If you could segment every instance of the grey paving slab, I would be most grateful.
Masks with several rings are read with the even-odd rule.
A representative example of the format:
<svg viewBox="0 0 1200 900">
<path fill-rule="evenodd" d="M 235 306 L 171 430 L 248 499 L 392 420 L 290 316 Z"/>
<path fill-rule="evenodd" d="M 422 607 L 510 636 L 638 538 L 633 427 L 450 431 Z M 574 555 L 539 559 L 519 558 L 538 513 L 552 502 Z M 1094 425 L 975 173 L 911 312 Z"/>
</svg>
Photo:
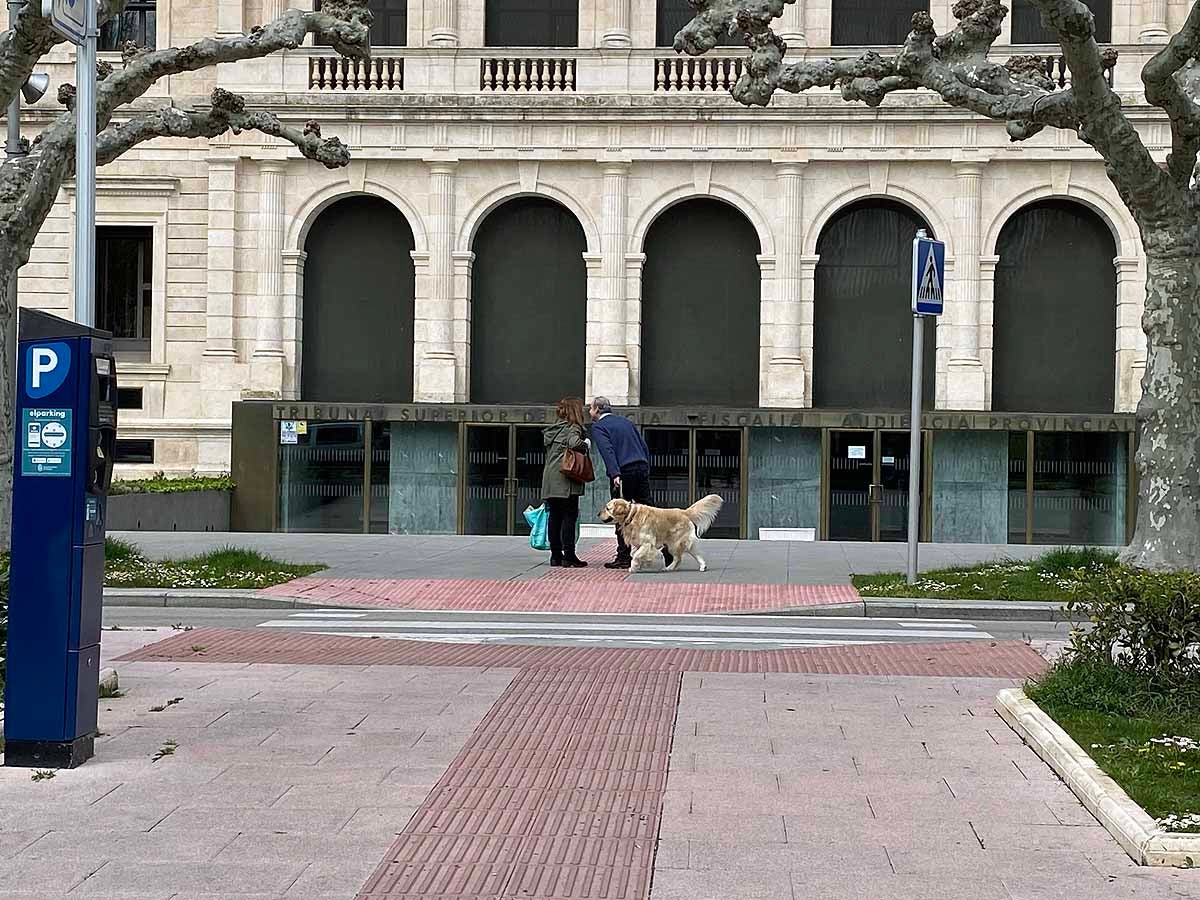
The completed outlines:
<svg viewBox="0 0 1200 900">
<path fill-rule="evenodd" d="M 292 563 L 319 561 L 329 566 L 327 577 L 347 578 L 523 580 L 542 577 L 546 571 L 546 554 L 531 550 L 523 537 L 229 533 L 182 534 L 157 532 L 121 532 L 116 535 L 132 542 L 151 558 L 178 558 L 230 545 L 255 549 Z M 905 545 L 892 543 L 804 542 L 706 540 L 702 549 L 710 570 L 700 574 L 690 559 L 675 573 L 648 572 L 631 577 L 643 582 L 699 583 L 822 584 L 848 583 L 851 574 L 903 570 L 905 561 Z M 923 544 L 920 549 L 921 570 L 1010 558 L 1027 559 L 1051 548 L 1033 546 L 968 544 Z M 579 546 L 584 551 L 610 541 L 587 538 Z"/>
<path fill-rule="evenodd" d="M 984 713 L 1005 679 L 867 678 L 774 675 L 764 678 L 710 674 L 685 676 L 678 715 L 679 728 L 668 779 L 652 898 L 773 896 L 782 889 L 777 876 L 787 873 L 792 898 L 902 900 L 1047 900 L 1054 897 L 1109 900 L 1121 897 L 1200 898 L 1200 872 L 1146 877 L 1029 749 L 1009 737 L 1002 722 Z M 736 880 L 744 872 L 745 892 Z"/>
<path fill-rule="evenodd" d="M 429 792 L 513 672 L 451 669 L 117 664 L 125 696 L 102 704 L 96 757 L 80 768 L 34 783 L 28 770 L 0 767 L 0 897 L 36 896 L 40 900 L 72 897 L 153 900 L 281 898 L 351 897 Z M 349 727 L 370 715 L 405 724 L 412 736 L 434 734 L 440 745 L 411 751 L 387 734 L 362 734 Z M 152 756 L 169 738 L 177 741 L 175 752 L 155 762 Z M 183 701 L 157 714 L 149 708 L 175 696 Z M 332 693 L 341 684 L 358 690 Z"/>
</svg>

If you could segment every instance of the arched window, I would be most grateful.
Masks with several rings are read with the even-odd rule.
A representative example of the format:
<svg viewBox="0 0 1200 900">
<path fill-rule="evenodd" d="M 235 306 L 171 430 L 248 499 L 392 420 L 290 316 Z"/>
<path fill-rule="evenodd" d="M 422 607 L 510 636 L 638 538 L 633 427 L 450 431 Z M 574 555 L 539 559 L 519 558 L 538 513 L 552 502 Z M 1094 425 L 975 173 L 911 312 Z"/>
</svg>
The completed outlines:
<svg viewBox="0 0 1200 900">
<path fill-rule="evenodd" d="M 578 47 L 579 16 L 578 11 L 578 0 L 486 0 L 485 15 L 485 45 L 490 47 Z"/>
<path fill-rule="evenodd" d="M 690 22 L 696 15 L 696 10 L 685 0 L 657 0 L 656 37 L 656 46 L 662 48 L 673 47 L 675 34 Z M 744 46 L 744 37 L 739 33 L 725 35 L 717 46 Z"/>
<path fill-rule="evenodd" d="M 475 257 L 472 274 L 470 400 L 479 403 L 552 403 L 565 396 L 582 396 L 585 384 L 587 295 L 584 232 L 574 215 L 560 204 L 544 197 L 522 197 L 506 202 L 488 214 L 479 227 L 473 242 Z"/>
<path fill-rule="evenodd" d="M 890 46 L 902 45 L 911 29 L 911 20 L 914 13 L 929 10 L 929 0 L 832 0 L 832 14 L 831 45 L 838 46 L 883 45 Z"/>
<path fill-rule="evenodd" d="M 855 203 L 838 212 L 824 227 L 816 245 L 819 258 L 815 276 L 813 405 L 837 409 L 907 409 L 910 403 L 912 350 L 911 282 L 912 242 L 919 228 L 934 234 L 922 218 L 905 205 L 885 199 L 871 199 Z M 925 317 L 923 393 L 926 406 L 932 405 L 935 383 L 936 331 L 934 318 Z"/>
<path fill-rule="evenodd" d="M 998 241 L 994 297 L 992 407 L 996 410 L 1018 412 L 1112 413 L 1115 405 L 1116 327 L 1116 246 L 1111 230 L 1095 213 L 1074 202 L 1056 199 L 1036 202 L 1015 213 L 1002 228 Z"/>
<path fill-rule="evenodd" d="M 1053 32 L 1042 24 L 1040 13 L 1030 0 L 1012 0 L 1011 42 L 1015 45 L 1028 44 L 1058 44 L 1059 40 Z M 1092 11 L 1095 22 L 1095 40 L 1102 44 L 1111 42 L 1111 0 L 1080 0 Z"/>
<path fill-rule="evenodd" d="M 413 394 L 413 335 L 415 280 L 413 259 L 414 236 L 406 219 L 393 205 L 377 197 L 358 196 L 337 201 L 318 215 L 306 238 L 303 312 L 301 390 L 305 401 L 411 402 Z"/>
<path fill-rule="evenodd" d="M 642 289 L 641 401 L 643 405 L 672 405 L 677 404 L 757 406 L 759 398 L 760 316 L 761 276 L 757 258 L 761 247 L 755 227 L 734 207 L 716 199 L 701 198 L 681 202 L 662 213 L 648 229 L 643 247 L 646 258 Z"/>
</svg>

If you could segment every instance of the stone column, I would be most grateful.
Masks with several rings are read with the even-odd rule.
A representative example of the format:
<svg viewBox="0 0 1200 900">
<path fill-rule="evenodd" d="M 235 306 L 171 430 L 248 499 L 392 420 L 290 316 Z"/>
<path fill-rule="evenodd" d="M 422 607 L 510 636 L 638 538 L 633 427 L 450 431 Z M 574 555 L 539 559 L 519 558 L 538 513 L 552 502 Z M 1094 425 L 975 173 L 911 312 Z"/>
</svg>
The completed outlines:
<svg viewBox="0 0 1200 900">
<path fill-rule="evenodd" d="M 233 312 L 234 278 L 234 236 L 236 216 L 236 177 L 238 161 L 236 157 L 214 157 L 209 160 L 208 170 L 207 295 L 205 357 L 235 359 Z"/>
<path fill-rule="evenodd" d="M 601 41 L 602 47 L 617 48 L 627 48 L 632 46 L 630 22 L 631 21 L 630 0 L 610 0 L 602 8 L 606 9 L 611 17 L 608 28 L 603 34 Z"/>
<path fill-rule="evenodd" d="M 284 160 L 266 160 L 259 163 L 260 181 L 259 200 L 257 330 L 251 368 L 251 382 L 256 392 L 268 392 L 282 397 L 284 359 L 283 346 L 283 283 L 284 175 L 286 164 Z"/>
<path fill-rule="evenodd" d="M 430 42 L 432 46 L 447 47 L 457 47 L 459 43 L 458 20 L 458 0 L 432 0 L 433 23 L 430 35 Z"/>
<path fill-rule="evenodd" d="M 430 207 L 428 219 L 429 249 L 429 276 L 425 281 L 429 294 L 416 298 L 415 338 L 424 346 L 416 376 L 415 401 L 453 403 L 456 398 L 456 361 L 453 344 L 454 269 L 453 251 L 455 234 L 455 178 L 456 162 L 436 161 L 430 164 Z"/>
<path fill-rule="evenodd" d="M 985 409 L 992 409 L 992 387 L 994 332 L 994 301 L 995 273 L 999 260 L 999 256 L 981 256 L 979 268 L 980 290 L 979 321 L 980 357 L 985 376 Z"/>
<path fill-rule="evenodd" d="M 796 407 L 806 406 L 806 375 L 802 352 L 801 329 L 801 286 L 803 238 L 802 204 L 804 163 L 791 162 L 776 164 L 776 179 L 779 189 L 779 232 L 778 255 L 775 261 L 774 296 L 768 301 L 768 293 L 764 290 L 764 312 L 771 311 L 762 317 L 764 335 L 763 346 L 768 358 L 765 391 L 762 401 L 765 406 Z"/>
<path fill-rule="evenodd" d="M 602 169 L 603 177 L 601 250 L 598 275 L 589 265 L 589 282 L 595 289 L 589 292 L 588 333 L 589 356 L 593 356 L 588 393 L 609 397 L 614 404 L 623 405 L 630 402 L 630 361 L 627 351 L 625 271 L 626 258 L 629 162 L 606 163 Z"/>
<path fill-rule="evenodd" d="M 783 13 L 776 28 L 777 32 L 787 45 L 788 49 L 788 56 L 793 56 L 795 52 L 807 47 L 807 43 L 805 19 L 805 0 L 795 0 L 795 2 L 785 5 Z"/>
<path fill-rule="evenodd" d="M 240 398 L 246 380 L 245 365 L 239 365 L 235 337 L 234 298 L 235 284 L 235 236 L 237 199 L 236 188 L 238 158 L 233 156 L 215 156 L 209 158 L 208 177 L 206 340 L 201 367 L 201 417 L 227 420 L 230 415 L 230 403 Z"/>
<path fill-rule="evenodd" d="M 950 409 L 981 410 L 985 408 L 985 377 L 979 349 L 979 282 L 981 227 L 981 180 L 986 161 L 955 161 L 954 166 L 957 189 L 955 227 L 955 297 L 951 310 L 950 351 L 946 375 L 945 402 Z M 948 285 L 943 285 L 944 295 Z"/>
<path fill-rule="evenodd" d="M 1140 42 L 1151 44 L 1165 43 L 1169 37 L 1169 31 L 1167 23 L 1168 15 L 1168 5 L 1167 0 L 1142 0 L 1142 12 L 1143 20 L 1139 35 Z"/>
<path fill-rule="evenodd" d="M 815 404 L 813 384 L 815 371 L 814 336 L 815 292 L 815 273 L 819 260 L 819 255 L 808 255 L 800 257 L 800 292 L 799 315 L 800 357 L 804 372 L 804 390 L 805 406 L 810 407 Z"/>
<path fill-rule="evenodd" d="M 1144 279 L 1138 257 L 1117 257 L 1114 261 L 1117 279 L 1117 333 L 1115 337 L 1116 412 L 1134 412 L 1141 395 L 1141 379 L 1145 365 L 1146 339 L 1141 324 L 1145 293 Z"/>
<path fill-rule="evenodd" d="M 284 360 L 282 392 L 282 398 L 286 400 L 297 399 L 300 395 L 303 329 L 303 288 L 304 266 L 307 255 L 303 250 L 286 250 L 281 254 L 283 278 L 283 311 L 281 325 Z"/>
<path fill-rule="evenodd" d="M 632 406 L 640 405 L 641 343 L 641 326 L 642 310 L 641 295 L 643 270 L 646 257 L 644 253 L 631 253 L 624 256 L 625 336 L 625 346 L 629 364 L 629 390 L 628 403 Z"/>
<path fill-rule="evenodd" d="M 475 253 L 471 251 L 457 251 L 452 254 L 454 271 L 453 330 L 454 350 L 456 362 L 456 401 L 464 402 L 469 398 L 470 375 L 470 350 L 472 337 L 471 318 L 472 278 Z"/>
</svg>

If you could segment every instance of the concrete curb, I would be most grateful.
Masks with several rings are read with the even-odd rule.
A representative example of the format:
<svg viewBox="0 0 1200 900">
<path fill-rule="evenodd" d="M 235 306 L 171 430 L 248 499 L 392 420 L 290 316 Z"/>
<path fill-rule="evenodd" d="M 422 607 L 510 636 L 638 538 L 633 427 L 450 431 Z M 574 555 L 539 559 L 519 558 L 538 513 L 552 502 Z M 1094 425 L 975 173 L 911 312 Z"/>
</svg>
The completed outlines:
<svg viewBox="0 0 1200 900">
<path fill-rule="evenodd" d="M 858 601 L 716 613 L 722 615 L 766 615 L 833 616 L 876 618 L 954 618 L 968 620 L 1000 620 L 1034 622 L 1071 622 L 1063 604 L 1054 602 L 925 600 L 906 598 L 864 598 Z M 266 596 L 255 590 L 215 589 L 165 589 L 106 588 L 103 593 L 105 606 L 171 608 L 278 609 L 302 609 L 329 608 L 330 604 L 315 603 L 297 598 Z M 369 609 L 373 607 L 339 604 L 336 608 Z"/>
<path fill-rule="evenodd" d="M 1110 777 L 1089 756 L 1067 733 L 1019 689 L 1004 689 L 998 694 L 995 708 L 1008 725 L 1059 775 L 1084 805 L 1113 836 L 1137 865 L 1191 868 L 1200 863 L 1200 835 L 1173 834 L 1160 829 L 1152 818 Z"/>
<path fill-rule="evenodd" d="M 324 608 L 329 605 L 316 604 L 294 598 L 282 598 L 264 595 L 253 589 L 186 589 L 138 588 L 105 588 L 103 596 L 105 606 L 145 607 L 173 607 L 239 609 L 297 609 Z"/>
</svg>

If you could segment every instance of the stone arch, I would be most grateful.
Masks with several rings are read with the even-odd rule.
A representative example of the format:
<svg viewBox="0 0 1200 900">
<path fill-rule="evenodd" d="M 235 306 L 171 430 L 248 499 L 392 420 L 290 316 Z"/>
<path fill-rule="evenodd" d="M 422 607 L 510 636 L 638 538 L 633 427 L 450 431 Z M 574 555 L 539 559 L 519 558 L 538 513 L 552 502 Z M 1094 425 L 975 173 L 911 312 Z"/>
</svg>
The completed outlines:
<svg viewBox="0 0 1200 900">
<path fill-rule="evenodd" d="M 813 405 L 833 409 L 906 409 L 909 404 L 913 346 L 912 318 L 907 298 L 911 290 L 912 236 L 921 228 L 940 233 L 912 207 L 893 198 L 869 197 L 841 207 L 824 225 L 817 236 L 816 247 L 819 258 L 814 277 L 813 338 Z M 924 402 L 931 405 L 935 386 L 936 324 L 931 316 L 924 319 Z"/>
<path fill-rule="evenodd" d="M 1112 233 L 1118 256 L 1131 257 L 1140 255 L 1142 251 L 1140 236 L 1136 226 L 1125 207 L 1111 201 L 1105 194 L 1083 186 L 1070 185 L 1065 192 L 1057 191 L 1049 184 L 1044 184 L 1029 189 L 1015 196 L 999 211 L 985 230 L 982 251 L 983 256 L 995 256 L 1000 233 L 1009 220 L 1022 209 L 1037 201 L 1057 198 L 1072 201 L 1088 208 L 1104 222 Z"/>
<path fill-rule="evenodd" d="M 362 190 L 352 189 L 347 181 L 341 181 L 319 188 L 311 193 L 298 207 L 296 213 L 292 215 L 286 230 L 285 250 L 303 250 L 309 231 L 321 212 L 334 203 L 347 197 L 362 196 L 373 196 L 388 201 L 405 217 L 413 234 L 415 253 L 428 253 L 427 235 L 423 221 L 417 209 L 402 195 L 385 184 L 367 179 Z"/>
<path fill-rule="evenodd" d="M 770 257 L 775 254 L 774 235 L 766 217 L 750 199 L 733 189 L 715 183 L 710 185 L 707 192 L 698 191 L 693 185 L 682 185 L 662 193 L 648 204 L 638 218 L 631 232 L 627 253 L 636 255 L 642 253 L 646 234 L 655 221 L 670 207 L 689 200 L 700 199 L 714 199 L 723 201 L 740 212 L 750 221 L 758 235 L 762 255 Z"/>
<path fill-rule="evenodd" d="M 903 187 L 890 184 L 885 192 L 872 190 L 868 185 L 861 185 L 844 191 L 825 204 L 807 227 L 804 242 L 804 253 L 809 256 L 816 255 L 819 239 L 826 226 L 846 207 L 865 200 L 893 201 L 909 207 L 914 215 L 927 223 L 937 238 L 946 244 L 946 256 L 948 260 L 954 257 L 953 234 L 948 222 L 935 207 L 929 204 L 926 199 Z"/>
<path fill-rule="evenodd" d="M 305 294 L 303 310 L 300 389 L 302 399 L 309 401 L 411 402 L 413 397 L 415 292 L 414 235 L 405 215 L 383 198 L 359 194 L 326 204 L 305 234 Z"/>
<path fill-rule="evenodd" d="M 752 220 L 738 207 L 713 197 L 694 197 L 667 207 L 646 230 L 641 309 L 641 402 L 653 406 L 688 404 L 711 406 L 756 406 L 759 400 L 761 295 L 760 242 Z"/>
<path fill-rule="evenodd" d="M 1117 305 L 1116 240 L 1107 222 L 1091 206 L 1068 198 L 1053 197 L 1034 201 L 1016 210 L 1001 229 L 996 246 L 998 255 L 993 304 L 992 408 L 1004 412 L 1112 413 L 1115 403 Z"/>
<path fill-rule="evenodd" d="M 471 300 L 470 399 L 479 403 L 552 403 L 565 396 L 582 396 L 586 375 L 587 276 L 584 255 L 585 231 L 570 209 L 550 197 L 526 194 L 509 198 L 491 210 L 474 233 Z"/>
<path fill-rule="evenodd" d="M 601 246 L 599 229 L 590 211 L 571 194 L 549 183 L 539 181 L 534 189 L 526 189 L 518 182 L 512 182 L 493 189 L 476 202 L 464 219 L 456 240 L 455 252 L 470 252 L 480 225 L 491 212 L 509 200 L 522 197 L 542 197 L 555 201 L 572 213 L 582 228 L 585 236 L 587 253 L 599 253 Z"/>
</svg>

